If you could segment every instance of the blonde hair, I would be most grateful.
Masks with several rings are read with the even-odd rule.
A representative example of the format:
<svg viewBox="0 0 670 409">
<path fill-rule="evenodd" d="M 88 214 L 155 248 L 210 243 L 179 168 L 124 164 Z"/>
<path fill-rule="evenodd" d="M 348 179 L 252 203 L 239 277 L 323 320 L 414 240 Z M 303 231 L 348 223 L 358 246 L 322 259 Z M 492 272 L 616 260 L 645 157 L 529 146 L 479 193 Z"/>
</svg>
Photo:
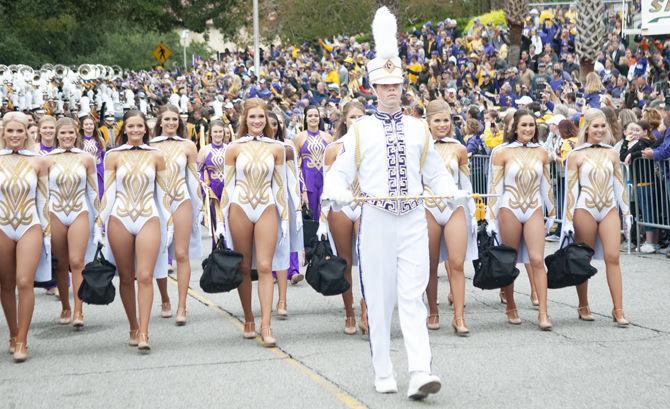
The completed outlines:
<svg viewBox="0 0 670 409">
<path fill-rule="evenodd" d="M 263 111 L 266 119 L 266 123 L 263 132 L 263 136 L 269 137 L 272 133 L 272 129 L 268 119 L 269 115 L 266 103 L 262 99 L 258 98 L 250 98 L 244 102 L 242 115 L 240 117 L 240 122 L 238 132 L 238 138 L 246 136 L 248 132 L 247 116 L 251 109 L 257 108 L 261 108 Z"/>
<path fill-rule="evenodd" d="M 54 145 L 56 148 L 60 147 L 58 139 L 58 134 L 60 130 L 64 127 L 68 126 L 72 126 L 76 136 L 74 147 L 81 148 L 82 142 L 81 137 L 79 133 L 79 129 L 78 124 L 74 119 L 67 117 L 61 117 L 56 123 L 55 132 Z"/>
<path fill-rule="evenodd" d="M 588 130 L 594 120 L 601 119 L 605 122 L 608 135 L 604 138 L 603 143 L 607 144 L 611 144 L 614 140 L 610 126 L 604 113 L 600 109 L 590 108 L 585 113 L 583 117 L 583 123 L 580 128 L 577 138 L 577 146 L 581 145 L 587 142 L 588 136 Z"/>
<path fill-rule="evenodd" d="M 450 128 L 447 137 L 453 137 L 455 132 L 455 128 L 452 120 L 451 119 L 451 108 L 447 102 L 442 99 L 436 99 L 429 102 L 426 106 L 426 118 L 430 127 L 430 120 L 435 116 L 442 113 L 446 113 L 449 117 L 450 121 Z"/>
<path fill-rule="evenodd" d="M 586 93 L 595 93 L 599 92 L 603 90 L 603 85 L 600 77 L 596 72 L 591 72 L 586 75 L 585 84 L 585 89 Z"/>
<path fill-rule="evenodd" d="M 31 139 L 28 133 L 29 120 L 27 115 L 21 112 L 13 111 L 5 114 L 2 119 L 3 127 L 3 133 L 0 137 L 0 148 L 5 148 L 4 131 L 8 123 L 12 122 L 16 122 L 23 126 L 24 130 L 26 134 L 26 140 L 24 144 L 23 148 L 31 150 L 33 149 L 34 143 Z"/>
</svg>

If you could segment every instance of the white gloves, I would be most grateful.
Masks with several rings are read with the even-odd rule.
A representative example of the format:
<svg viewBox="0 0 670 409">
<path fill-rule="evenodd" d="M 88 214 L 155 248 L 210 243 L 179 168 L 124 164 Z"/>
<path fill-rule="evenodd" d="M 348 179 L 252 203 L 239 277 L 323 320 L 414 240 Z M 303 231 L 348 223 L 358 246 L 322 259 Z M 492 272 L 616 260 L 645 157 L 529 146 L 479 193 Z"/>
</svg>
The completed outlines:
<svg viewBox="0 0 670 409">
<path fill-rule="evenodd" d="M 222 222 L 218 222 L 216 225 L 215 230 L 215 237 L 218 241 L 218 238 L 225 234 L 225 228 Z"/>
<path fill-rule="evenodd" d="M 574 233 L 574 226 L 572 222 L 567 221 L 563 221 L 562 226 L 562 231 L 565 232 L 565 235 L 569 235 L 571 233 L 575 234 Z"/>
<path fill-rule="evenodd" d="M 549 217 L 545 223 L 545 236 L 549 234 L 554 224 L 555 220 L 556 219 Z"/>
<path fill-rule="evenodd" d="M 471 227 L 471 235 L 475 237 L 477 236 L 478 222 L 477 218 L 476 217 L 472 217 L 470 222 L 471 224 L 470 229 Z"/>
<path fill-rule="evenodd" d="M 316 235 L 318 240 L 321 240 L 322 236 L 324 236 L 328 237 L 328 223 L 324 221 L 321 221 L 317 230 Z"/>
<path fill-rule="evenodd" d="M 102 229 L 101 227 L 96 224 L 94 228 L 94 235 L 93 242 L 94 242 L 96 246 L 100 244 L 103 244 Z"/>
<path fill-rule="evenodd" d="M 337 189 L 333 191 L 324 192 L 322 196 L 322 202 L 327 202 L 326 204 L 322 204 L 322 208 L 325 205 L 330 204 L 334 211 L 340 211 L 344 207 L 351 204 L 354 198 L 352 193 L 350 189 Z"/>
<path fill-rule="evenodd" d="M 467 191 L 461 190 L 455 190 L 452 194 L 450 200 L 451 201 L 453 205 L 457 206 L 466 204 L 470 197 L 470 195 Z"/>
<path fill-rule="evenodd" d="M 628 214 L 630 215 L 625 215 L 623 216 L 622 225 L 624 235 L 627 241 L 630 241 L 630 233 L 633 221 L 632 215 Z"/>
</svg>

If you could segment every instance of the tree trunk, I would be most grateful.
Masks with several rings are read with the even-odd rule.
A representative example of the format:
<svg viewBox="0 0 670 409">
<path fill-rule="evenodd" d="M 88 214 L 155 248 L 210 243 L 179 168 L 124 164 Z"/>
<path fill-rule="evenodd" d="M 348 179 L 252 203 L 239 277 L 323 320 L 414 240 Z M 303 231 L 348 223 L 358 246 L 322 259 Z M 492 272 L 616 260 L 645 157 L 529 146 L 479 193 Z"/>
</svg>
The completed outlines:
<svg viewBox="0 0 670 409">
<path fill-rule="evenodd" d="M 509 29 L 510 37 L 510 43 L 507 60 L 510 67 L 514 67 L 518 65 L 520 58 L 520 54 L 521 40 L 523 28 L 521 25 L 511 24 Z"/>
<path fill-rule="evenodd" d="M 594 71 L 594 61 L 590 59 L 586 58 L 582 58 L 580 62 L 580 73 L 581 81 L 584 82 L 587 74 L 588 74 Z"/>
</svg>

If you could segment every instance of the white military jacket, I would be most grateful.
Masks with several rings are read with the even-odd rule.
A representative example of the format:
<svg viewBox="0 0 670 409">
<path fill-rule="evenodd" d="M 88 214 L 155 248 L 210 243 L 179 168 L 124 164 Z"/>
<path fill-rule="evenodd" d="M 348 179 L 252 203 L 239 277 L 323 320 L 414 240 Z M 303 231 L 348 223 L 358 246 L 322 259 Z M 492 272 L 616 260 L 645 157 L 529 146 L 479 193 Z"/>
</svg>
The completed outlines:
<svg viewBox="0 0 670 409">
<path fill-rule="evenodd" d="M 362 117 L 353 124 L 343 139 L 341 150 L 325 178 L 323 198 L 330 197 L 329 193 L 349 188 L 357 175 L 362 194 L 369 197 L 410 196 L 420 196 L 424 189 L 424 184 L 430 188 L 434 195 L 441 196 L 454 192 L 457 188 L 434 147 L 432 138 L 426 123 L 416 118 L 404 115 L 400 111 L 393 115 L 377 112 L 373 115 Z M 366 202 L 376 207 L 396 215 L 406 214 L 421 205 L 421 199 L 397 200 L 380 199 Z"/>
</svg>

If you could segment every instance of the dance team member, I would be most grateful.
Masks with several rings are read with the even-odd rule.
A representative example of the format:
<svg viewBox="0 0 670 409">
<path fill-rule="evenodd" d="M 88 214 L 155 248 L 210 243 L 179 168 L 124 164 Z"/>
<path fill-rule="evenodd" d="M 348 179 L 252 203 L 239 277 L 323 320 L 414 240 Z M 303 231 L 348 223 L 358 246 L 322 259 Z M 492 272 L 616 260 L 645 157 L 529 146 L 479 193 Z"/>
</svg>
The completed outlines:
<svg viewBox="0 0 670 409">
<path fill-rule="evenodd" d="M 174 234 L 173 241 L 168 243 L 170 255 L 174 257 L 177 263 L 178 303 L 176 318 L 176 325 L 181 326 L 186 324 L 187 308 L 186 304 L 191 273 L 190 258 L 201 259 L 201 239 L 200 226 L 202 219 L 202 202 L 197 169 L 197 149 L 195 143 L 183 138 L 184 132 L 184 125 L 179 116 L 179 111 L 175 106 L 165 105 L 161 110 L 154 131 L 156 136 L 149 143 L 163 152 L 165 159 L 168 184 L 166 188 L 168 194 L 172 198 L 169 217 L 173 220 Z M 167 254 L 160 256 L 167 258 Z"/>
<path fill-rule="evenodd" d="M 332 210 L 327 206 L 323 206 L 321 210 L 322 214 L 317 238 L 329 231 L 337 255 L 343 258 L 347 263 L 345 278 L 352 287 L 342 294 L 345 311 L 345 317 L 344 334 L 353 335 L 357 332 L 353 296 L 352 272 L 354 249 L 354 235 L 358 235 L 361 208 L 358 203 L 353 202 L 338 211 Z M 324 172 L 326 173 L 336 159 L 342 143 L 342 138 L 355 121 L 365 115 L 365 109 L 359 101 L 353 100 L 344 105 L 342 112 L 342 119 L 335 133 L 335 141 L 329 144 L 326 149 L 324 163 Z M 361 298 L 361 318 L 358 325 L 363 335 L 367 334 L 368 328 L 365 301 Z M 360 195 L 360 188 L 356 179 L 351 188 L 354 196 Z"/>
<path fill-rule="evenodd" d="M 209 193 L 209 202 L 210 221 L 213 233 L 217 218 L 216 213 L 220 207 L 220 201 L 224 185 L 224 156 L 226 144 L 230 142 L 230 130 L 221 120 L 213 120 L 210 124 L 208 136 L 209 136 L 208 144 L 201 148 L 198 154 L 197 161 L 203 190 Z M 216 237 L 213 237 L 213 247 L 216 243 Z"/>
<path fill-rule="evenodd" d="M 530 262 L 532 268 L 539 304 L 538 325 L 541 330 L 552 330 L 552 325 L 547 314 L 547 279 L 544 264 L 544 247 L 546 232 L 553 224 L 556 213 L 552 186 L 549 169 L 549 155 L 538 143 L 538 129 L 534 116 L 528 111 L 521 109 L 515 112 L 511 128 L 505 132 L 505 144 L 495 149 L 490 160 L 489 193 L 500 197 L 493 196 L 489 200 L 489 209 L 487 213 L 488 233 L 499 235 L 501 243 L 508 245 L 517 250 L 517 262 Z M 507 305 L 506 313 L 509 324 L 521 325 L 514 299 L 514 283 L 503 288 Z M 545 209 L 549 219 L 544 223 Z"/>
<path fill-rule="evenodd" d="M 35 280 L 46 281 L 51 277 L 50 227 L 48 209 L 48 161 L 37 156 L 26 148 L 28 120 L 24 113 L 10 112 L 3 117 L 3 130 L 0 149 L 0 261 L 0 300 L 10 333 L 9 350 L 15 362 L 24 362 L 27 358 L 27 338 L 34 307 L 35 300 L 33 284 Z"/>
<path fill-rule="evenodd" d="M 120 138 L 122 145 L 107 152 L 105 159 L 105 191 L 101 204 L 101 211 L 97 223 L 100 229 L 104 223 L 110 249 L 116 264 L 120 281 L 119 290 L 130 328 L 129 346 L 137 346 L 142 353 L 150 350 L 148 330 L 153 300 L 153 277 L 164 278 L 167 274 L 166 257 L 157 257 L 167 251 L 167 243 L 171 243 L 173 232 L 172 220 L 169 216 L 173 198 L 166 190 L 169 184 L 164 155 L 157 149 L 149 146 L 148 130 L 144 114 L 136 110 L 129 110 L 124 115 Z M 138 285 L 137 303 L 135 297 L 135 279 Z M 167 220 L 166 228 L 162 230 L 161 219 Z"/>
<path fill-rule="evenodd" d="M 276 339 L 272 336 L 271 322 L 273 287 L 272 271 L 288 268 L 288 258 L 284 260 L 275 260 L 275 253 L 284 240 L 288 240 L 289 223 L 286 192 L 285 169 L 285 150 L 282 144 L 267 137 L 273 133 L 269 123 L 266 103 L 259 98 L 252 98 L 245 101 L 237 139 L 227 146 L 225 154 L 225 181 L 221 204 L 224 220 L 217 223 L 217 237 L 225 224 L 226 237 L 233 248 L 244 256 L 240 269 L 243 276 L 243 283 L 237 288 L 244 313 L 244 338 L 251 339 L 255 338 L 255 323 L 251 302 L 251 271 L 254 261 L 259 278 L 258 288 L 261 310 L 261 344 L 266 347 L 276 346 Z"/>
<path fill-rule="evenodd" d="M 302 225 L 302 215 L 300 211 L 300 186 L 297 171 L 295 150 L 292 143 L 285 141 L 284 134 L 284 127 L 278 116 L 273 112 L 268 112 L 268 121 L 271 129 L 270 138 L 283 144 L 285 149 L 286 166 L 284 167 L 286 172 L 285 178 L 286 182 L 286 195 L 288 203 L 289 229 L 289 239 L 282 242 L 274 258 L 282 258 L 287 257 L 283 254 L 295 254 L 303 248 Z M 287 281 L 292 278 L 291 273 L 300 275 L 300 280 L 303 280 L 302 276 L 299 271 L 290 271 L 291 263 L 285 268 L 272 273 L 276 276 L 278 291 L 278 301 L 276 307 L 277 315 L 281 318 L 285 318 L 288 316 L 287 305 Z"/>
<path fill-rule="evenodd" d="M 470 199 L 466 205 L 453 206 L 447 200 L 433 199 L 426 199 L 425 203 L 429 242 L 430 276 L 426 291 L 429 308 L 429 314 L 427 324 L 428 328 L 434 330 L 439 329 L 439 314 L 437 301 L 438 289 L 437 267 L 439 261 L 447 261 L 447 270 L 450 286 L 449 303 L 453 304 L 454 316 L 451 325 L 458 336 L 466 336 L 470 333 L 463 318 L 465 290 L 464 261 L 477 259 L 476 220 L 473 220 L 475 207 L 474 200 Z M 426 110 L 429 128 L 435 144 L 435 148 L 445 168 L 460 190 L 472 193 L 467 149 L 453 137 L 454 131 L 451 119 L 451 109 L 444 100 L 434 100 L 429 103 Z M 431 196 L 430 188 L 426 187 L 425 194 Z"/>
<path fill-rule="evenodd" d="M 76 123 L 73 119 L 65 117 L 58 120 L 55 130 L 56 136 L 56 148 L 45 156 L 49 163 L 49 204 L 51 231 L 51 247 L 52 255 L 57 261 L 55 273 L 62 307 L 59 323 L 65 325 L 71 322 L 76 329 L 84 326 L 83 306 L 77 292 L 83 281 L 82 272 L 86 260 L 91 261 L 94 256 L 96 243 L 101 242 L 101 234 L 99 230 L 94 229 L 99 207 L 97 169 L 94 157 L 80 149 L 81 142 Z M 74 297 L 74 315 L 69 301 L 69 272 L 71 272 Z"/>
<path fill-rule="evenodd" d="M 87 115 L 80 119 L 81 128 L 80 132 L 82 144 L 81 149 L 90 154 L 95 158 L 95 162 L 97 173 L 98 192 L 100 199 L 104 192 L 104 168 L 105 142 L 101 134 L 93 117 Z"/>
<path fill-rule="evenodd" d="M 299 162 L 301 170 L 303 186 L 302 187 L 302 198 L 303 204 L 308 205 L 313 217 L 319 217 L 321 204 L 320 200 L 323 189 L 323 159 L 326 146 L 332 141 L 330 135 L 323 131 L 323 125 L 318 107 L 312 105 L 305 107 L 304 114 L 304 131 L 300 132 L 293 140 L 297 151 L 299 152 Z"/>
<path fill-rule="evenodd" d="M 41 155 L 45 155 L 50 152 L 55 148 L 55 132 L 56 120 L 53 116 L 45 115 L 40 120 L 38 124 L 38 140 L 39 144 L 37 153 Z"/>
<path fill-rule="evenodd" d="M 626 186 L 623 181 L 619 156 L 615 150 L 607 143 L 613 139 L 603 111 L 596 109 L 588 109 L 584 115 L 584 122 L 579 132 L 577 146 L 567 157 L 566 174 L 565 219 L 562 230 L 562 237 L 573 231 L 577 242 L 583 242 L 595 249 L 594 258 L 605 260 L 607 280 L 613 304 L 612 318 L 618 327 L 627 327 L 630 322 L 625 318 L 623 308 L 622 281 L 620 265 L 620 242 L 621 222 L 619 216 L 619 210 L 623 217 L 623 229 L 625 236 L 629 238 L 632 219 L 629 209 Z M 594 321 L 588 302 L 588 281 L 576 287 L 579 300 L 578 314 L 579 320 Z"/>
</svg>

